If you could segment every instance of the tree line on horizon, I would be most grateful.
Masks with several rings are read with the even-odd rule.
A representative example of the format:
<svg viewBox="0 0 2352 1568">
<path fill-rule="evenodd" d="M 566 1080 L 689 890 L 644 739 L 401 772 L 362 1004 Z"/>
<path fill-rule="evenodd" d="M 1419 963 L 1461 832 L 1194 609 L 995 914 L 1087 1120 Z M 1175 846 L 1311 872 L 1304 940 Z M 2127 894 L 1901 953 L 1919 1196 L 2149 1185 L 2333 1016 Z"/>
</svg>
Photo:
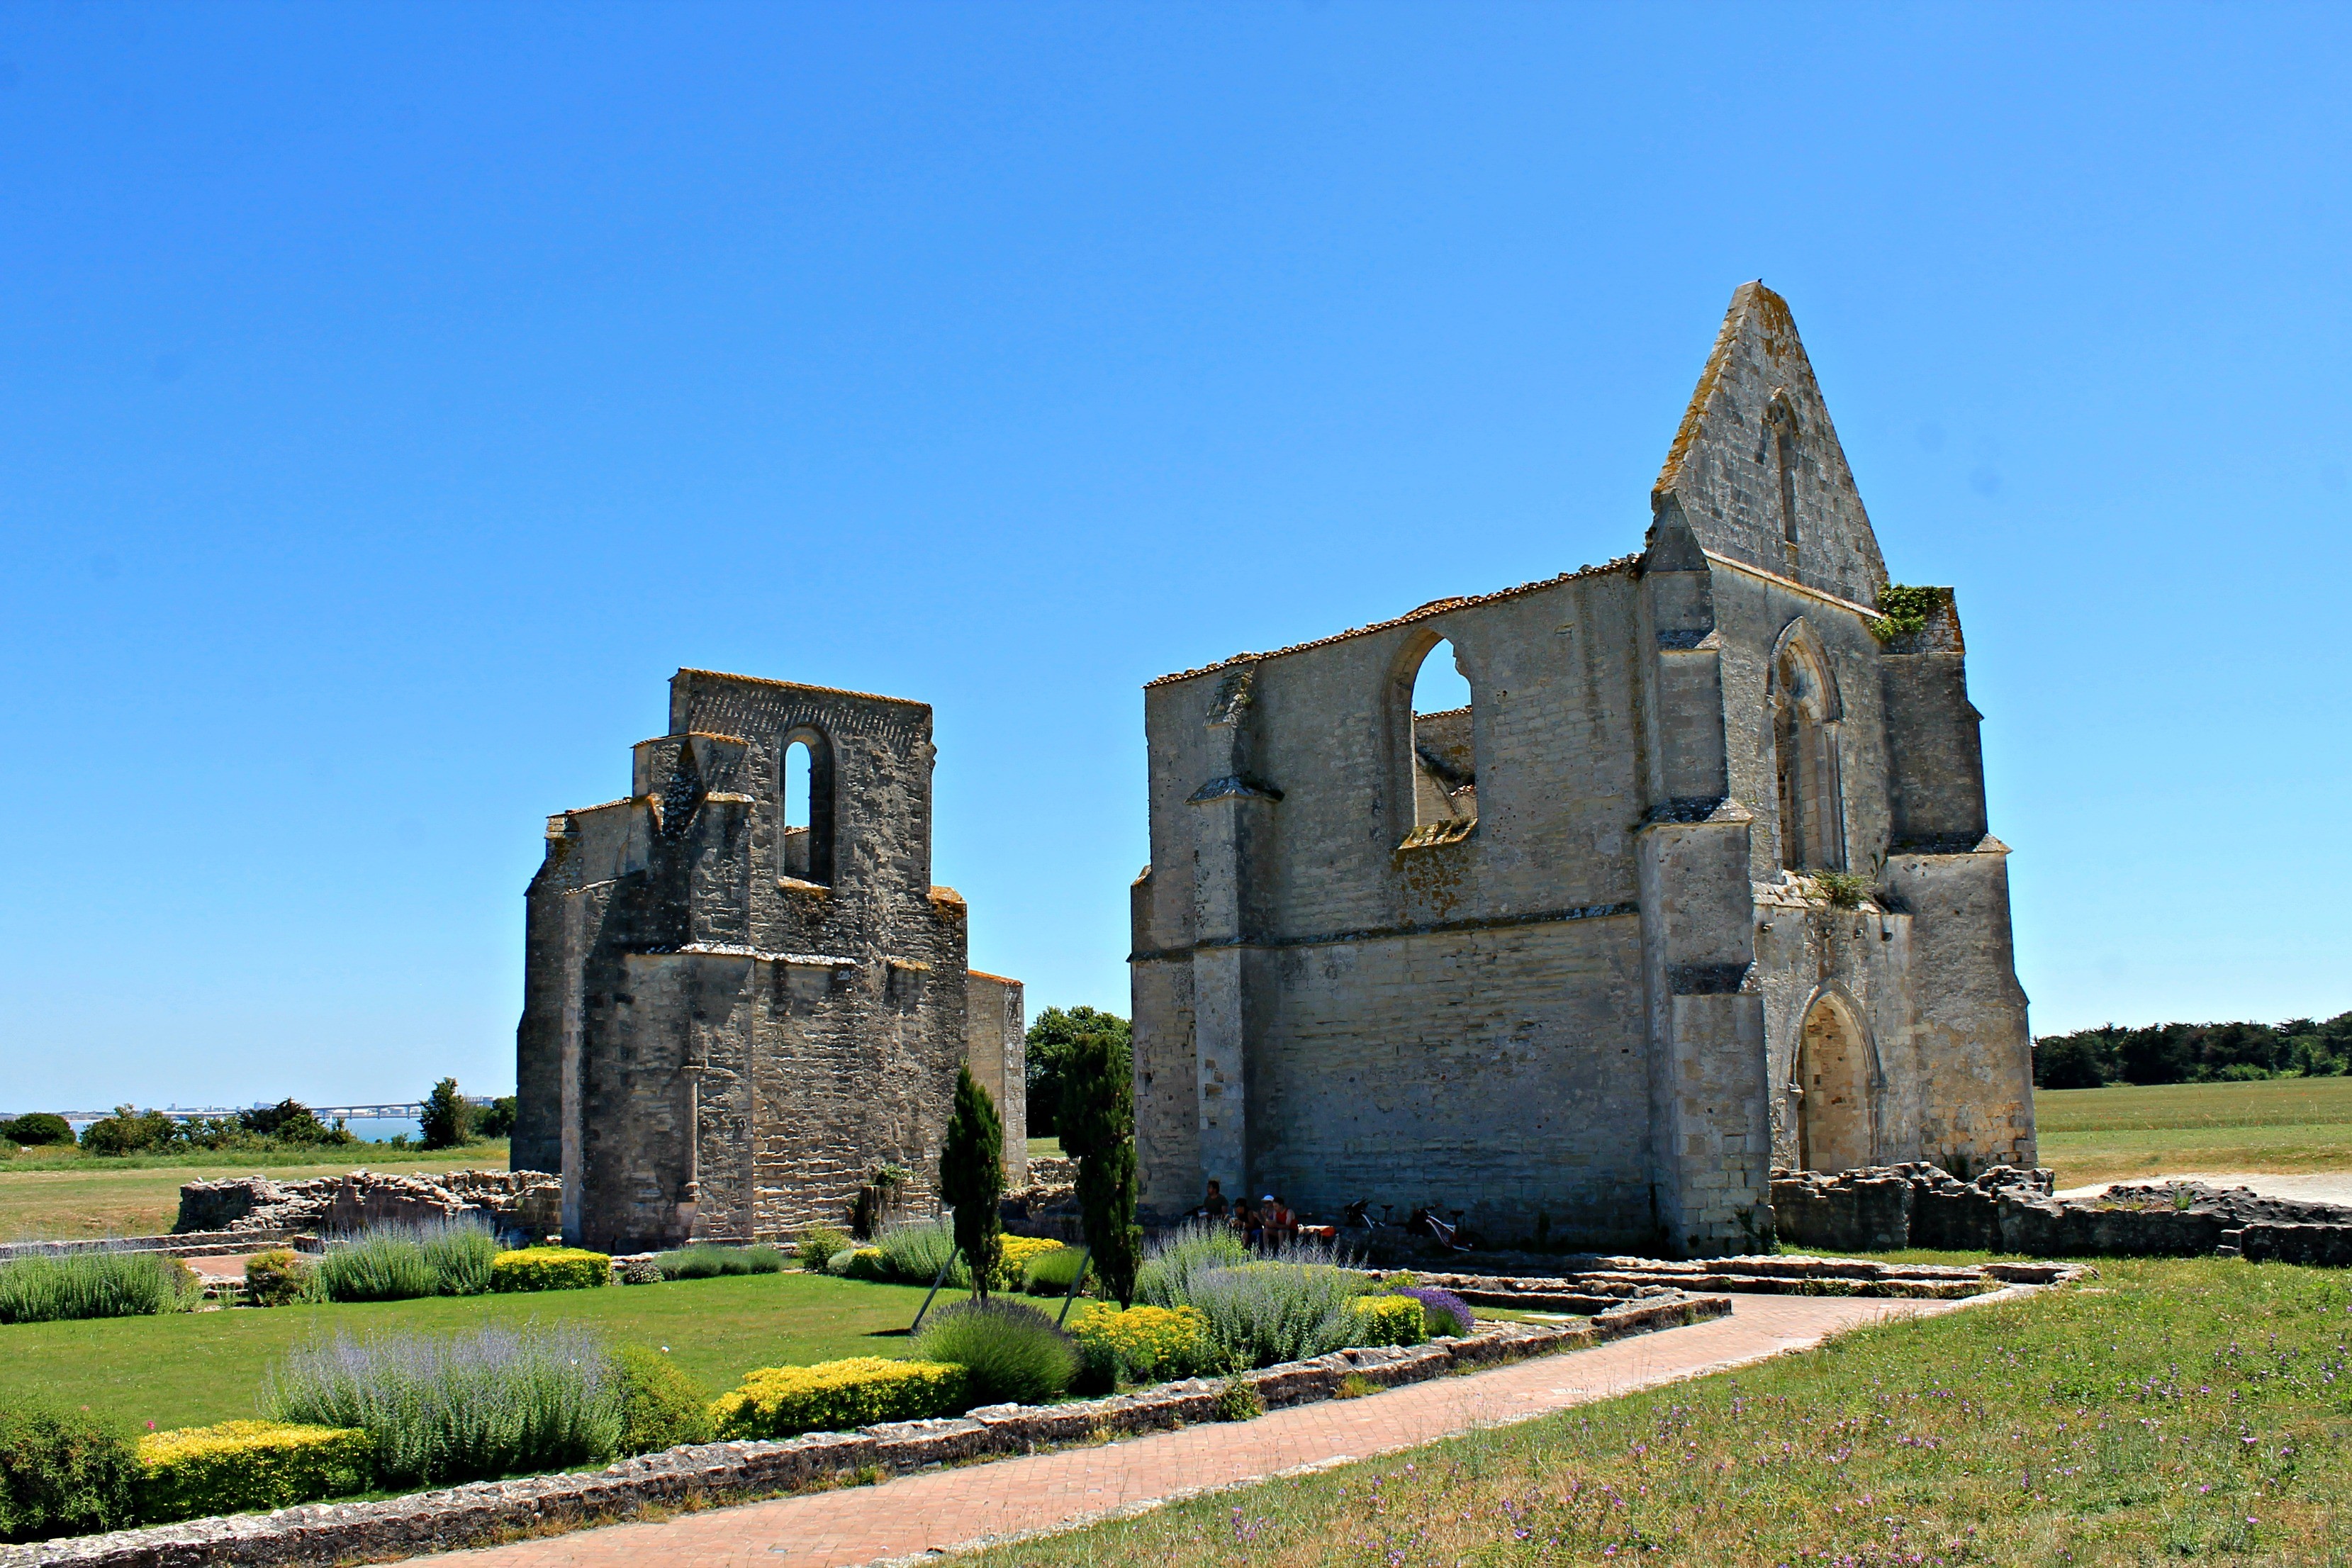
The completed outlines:
<svg viewBox="0 0 2352 1568">
<path fill-rule="evenodd" d="M 2168 1023 L 2128 1028 L 2113 1024 L 2037 1038 L 2032 1046 L 2034 1087 L 2052 1089 L 2258 1080 L 2298 1077 L 2334 1077 L 2352 1073 L 2352 1010 L 2324 1021 L 2300 1017 L 2279 1023 Z"/>
</svg>

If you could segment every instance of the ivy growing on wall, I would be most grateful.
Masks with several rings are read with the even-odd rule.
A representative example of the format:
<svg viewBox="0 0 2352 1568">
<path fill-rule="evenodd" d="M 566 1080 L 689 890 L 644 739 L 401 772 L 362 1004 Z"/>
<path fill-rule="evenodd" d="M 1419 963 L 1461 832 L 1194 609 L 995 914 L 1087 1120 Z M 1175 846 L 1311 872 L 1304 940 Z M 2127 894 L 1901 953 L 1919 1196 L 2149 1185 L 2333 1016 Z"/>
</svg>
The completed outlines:
<svg viewBox="0 0 2352 1568">
<path fill-rule="evenodd" d="M 1890 642 L 1899 636 L 1913 635 L 1924 629 L 1928 615 L 1941 605 L 1949 590 L 1940 587 L 1888 584 L 1883 585 L 1876 598 L 1883 615 L 1869 623 L 1872 632 L 1883 642 Z"/>
<path fill-rule="evenodd" d="M 1927 619 L 1951 592 L 1950 588 L 1912 588 L 1909 583 L 1883 583 L 1879 587 L 1879 618 L 1870 624 L 1870 632 L 1881 642 L 1894 642 L 1895 637 L 1909 637 L 1913 631 L 1927 630 Z"/>
</svg>

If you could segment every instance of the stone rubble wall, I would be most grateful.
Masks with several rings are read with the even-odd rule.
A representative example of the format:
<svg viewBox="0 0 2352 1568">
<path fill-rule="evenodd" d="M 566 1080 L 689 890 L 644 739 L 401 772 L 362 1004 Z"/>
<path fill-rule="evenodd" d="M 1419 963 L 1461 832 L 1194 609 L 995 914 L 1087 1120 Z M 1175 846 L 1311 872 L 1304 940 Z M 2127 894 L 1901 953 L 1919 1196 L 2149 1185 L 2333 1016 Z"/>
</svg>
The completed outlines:
<svg viewBox="0 0 2352 1568">
<path fill-rule="evenodd" d="M 2158 1186 L 2118 1184 L 2090 1199 L 2058 1199 L 2051 1172 L 1997 1167 L 1968 1184 L 1930 1164 L 1914 1163 L 1825 1174 L 1776 1171 L 1771 1189 L 1777 1234 L 1787 1243 L 1832 1250 L 1879 1251 L 1907 1247 L 2003 1251 L 2046 1257 L 2246 1255 L 2342 1266 L 2352 1261 L 2352 1207 L 2260 1196 L 2250 1190 L 2182 1182 Z"/>
<path fill-rule="evenodd" d="M 477 1483 L 388 1500 L 312 1505 L 0 1548 L 0 1568 L 268 1568 L 278 1565 L 381 1561 L 487 1544 L 529 1532 L 625 1518 L 649 1510 L 740 1502 L 869 1472 L 897 1473 L 1216 1420 L 1222 1382 L 1193 1378 L 1137 1394 L 1045 1406 L 999 1405 L 979 1408 L 964 1417 L 890 1423 L 839 1434 L 814 1434 L 782 1440 L 688 1446 L 621 1461 L 600 1472 Z M 1349 1378 L 1392 1387 L 1724 1316 L 1731 1307 L 1726 1298 L 1675 1295 L 1614 1308 L 1580 1325 L 1491 1324 L 1469 1338 L 1416 1346 L 1356 1349 L 1245 1374 L 1269 1410 L 1332 1398 Z"/>
<path fill-rule="evenodd" d="M 258 1252 L 286 1243 L 293 1235 L 292 1231 L 264 1226 L 260 1228 L 171 1234 L 155 1236 L 23 1242 L 0 1244 L 0 1263 L 23 1258 L 101 1251 L 130 1251 L 174 1257 L 232 1256 Z"/>
<path fill-rule="evenodd" d="M 483 1215 L 501 1232 L 520 1232 L 536 1238 L 561 1229 L 561 1178 L 538 1172 L 464 1171 L 433 1173 L 390 1173 L 358 1170 L 343 1175 L 288 1182 L 257 1175 L 184 1184 L 174 1233 L 351 1233 L 376 1225 Z"/>
</svg>

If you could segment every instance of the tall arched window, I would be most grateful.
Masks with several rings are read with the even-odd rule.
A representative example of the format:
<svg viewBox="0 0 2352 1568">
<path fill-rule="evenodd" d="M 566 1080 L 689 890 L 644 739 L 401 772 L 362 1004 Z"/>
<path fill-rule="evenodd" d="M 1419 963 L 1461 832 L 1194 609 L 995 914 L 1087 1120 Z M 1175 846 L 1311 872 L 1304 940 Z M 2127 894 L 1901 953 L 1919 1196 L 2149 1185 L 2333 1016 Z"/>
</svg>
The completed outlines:
<svg viewBox="0 0 2352 1568">
<path fill-rule="evenodd" d="M 1799 522 L 1796 492 L 1800 428 L 1793 408 L 1784 393 L 1776 389 L 1766 412 L 1767 443 L 1777 475 L 1784 548 L 1793 552 L 1799 542 Z"/>
<path fill-rule="evenodd" d="M 786 742 L 782 764 L 782 808 L 781 869 L 784 878 L 829 886 L 834 877 L 834 816 L 832 750 L 820 733 L 806 729 L 795 731 Z"/>
<path fill-rule="evenodd" d="M 1784 634 L 1772 668 L 1771 700 L 1781 866 L 1787 870 L 1843 869 L 1846 864 L 1838 748 L 1839 702 L 1822 650 L 1800 620 Z"/>
<path fill-rule="evenodd" d="M 1477 811 L 1473 693 L 1451 642 L 1440 640 L 1424 655 L 1414 677 L 1412 723 L 1414 783 L 1414 823 L 1418 826 L 1476 819 Z"/>
</svg>

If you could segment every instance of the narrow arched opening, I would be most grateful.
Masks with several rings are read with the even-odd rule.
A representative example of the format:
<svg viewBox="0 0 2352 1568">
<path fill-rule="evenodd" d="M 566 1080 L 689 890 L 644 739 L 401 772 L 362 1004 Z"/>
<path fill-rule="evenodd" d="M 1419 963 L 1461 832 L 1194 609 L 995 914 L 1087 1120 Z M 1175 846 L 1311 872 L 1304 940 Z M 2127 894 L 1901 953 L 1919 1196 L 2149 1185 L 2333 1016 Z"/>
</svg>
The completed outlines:
<svg viewBox="0 0 2352 1568">
<path fill-rule="evenodd" d="M 1825 673 L 1809 647 L 1801 640 L 1790 639 L 1774 663 L 1771 698 L 1780 865 L 1788 871 L 1843 869 L 1845 852 L 1835 704 Z"/>
<path fill-rule="evenodd" d="M 1475 696 L 1451 641 L 1439 640 L 1423 656 L 1413 679 L 1412 726 L 1415 826 L 1475 820 L 1477 816 Z"/>
<path fill-rule="evenodd" d="M 831 749 L 821 734 L 804 730 L 787 739 L 781 764 L 781 870 L 785 879 L 830 886 L 834 873 L 833 786 Z"/>
<path fill-rule="evenodd" d="M 1867 1044 L 1844 1008 L 1825 995 L 1809 1010 L 1802 1024 L 1797 1056 L 1800 1160 L 1803 1169 L 1829 1173 L 1864 1167 L 1874 1163 Z"/>
</svg>

